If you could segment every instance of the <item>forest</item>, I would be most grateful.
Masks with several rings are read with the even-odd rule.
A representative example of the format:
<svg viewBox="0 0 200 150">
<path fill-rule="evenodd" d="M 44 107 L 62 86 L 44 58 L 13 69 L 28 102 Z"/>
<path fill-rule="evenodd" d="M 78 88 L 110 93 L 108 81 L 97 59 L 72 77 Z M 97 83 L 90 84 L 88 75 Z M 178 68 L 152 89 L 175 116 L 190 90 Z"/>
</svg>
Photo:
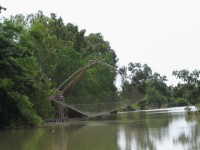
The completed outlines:
<svg viewBox="0 0 200 150">
<path fill-rule="evenodd" d="M 115 52 L 111 47 L 110 43 L 106 41 L 101 33 L 90 33 L 88 36 L 85 29 L 79 29 L 78 26 L 71 23 L 65 23 L 61 17 L 57 17 L 53 12 L 48 16 L 44 15 L 41 10 L 36 13 L 25 16 L 20 14 L 7 18 L 1 17 L 0 20 L 0 128 L 34 127 L 41 124 L 50 117 L 55 106 L 48 98 L 59 85 L 77 70 L 85 66 L 92 60 L 100 60 L 110 65 L 119 69 L 121 73 L 126 74 L 126 76 L 122 75 L 122 83 L 121 92 L 125 91 L 130 87 L 137 85 L 140 91 L 144 96 L 144 100 L 140 103 L 132 105 L 132 109 L 146 109 L 181 106 L 196 105 L 199 109 L 200 95 L 200 70 L 190 71 L 186 69 L 179 70 L 175 70 L 171 73 L 182 82 L 174 86 L 167 86 L 167 77 L 163 76 L 156 72 L 152 72 L 152 69 L 146 64 L 142 64 L 138 62 L 131 62 L 126 66 L 119 68 L 117 64 L 119 60 Z M 65 93 L 65 96 L 74 97 L 92 95 L 107 92 L 115 92 L 119 90 L 116 86 L 116 79 L 117 73 L 104 66 L 98 65 L 88 69 L 81 78 L 70 90 Z M 5 9 L 1 6 L 0 10 Z"/>
</svg>

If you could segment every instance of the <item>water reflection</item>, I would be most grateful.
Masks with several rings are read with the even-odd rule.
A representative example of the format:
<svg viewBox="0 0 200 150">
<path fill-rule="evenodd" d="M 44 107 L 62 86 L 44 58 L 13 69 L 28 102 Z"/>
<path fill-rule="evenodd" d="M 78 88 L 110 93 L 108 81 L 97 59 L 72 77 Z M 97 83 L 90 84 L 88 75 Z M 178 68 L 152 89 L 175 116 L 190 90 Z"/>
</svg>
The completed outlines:
<svg viewBox="0 0 200 150">
<path fill-rule="evenodd" d="M 139 120 L 133 124 L 129 124 L 125 126 L 121 126 L 119 127 L 118 138 L 118 144 L 120 148 L 120 150 L 135 150 L 133 149 L 142 150 L 147 150 L 145 149 L 152 150 L 156 150 L 157 148 L 157 144 L 158 142 L 163 140 L 164 137 L 168 136 L 168 131 L 167 129 L 171 120 L 172 117 L 168 116 L 167 118 L 161 114 L 151 114 L 141 113 L 137 116 L 141 119 L 137 119 Z M 162 115 L 162 119 L 160 118 Z"/>
<path fill-rule="evenodd" d="M 200 122 L 193 118 L 192 120 L 187 118 L 189 117 L 183 113 L 159 113 L 154 115 L 150 114 L 144 114 L 141 118 L 140 123 L 137 124 L 124 126 L 120 126 L 118 130 L 118 144 L 121 150 L 161 150 L 159 149 L 165 150 L 169 150 L 168 149 L 172 150 L 176 149 L 177 150 L 196 150 L 200 149 L 200 130 L 199 128 Z"/>
<path fill-rule="evenodd" d="M 65 124 L 61 123 L 58 127 L 54 128 L 52 128 L 52 150 L 65 150 L 69 149 L 67 147 L 67 128 Z"/>
<path fill-rule="evenodd" d="M 41 140 L 44 133 L 43 129 L 38 129 L 36 133 L 35 130 L 25 129 L 27 130 L 20 130 L 6 131 L 2 131 L 0 135 L 0 148 L 3 150 L 10 150 L 14 149 L 19 150 L 26 150 L 31 148 L 33 150 L 37 150 L 38 148 L 38 142 Z"/>
<path fill-rule="evenodd" d="M 34 150 L 162 150 L 196 150 L 200 149 L 200 124 L 199 119 L 193 117 L 189 117 L 183 112 L 163 112 L 127 113 L 100 117 L 85 121 L 72 122 L 60 125 L 50 125 L 50 126 L 37 129 L 16 130 L 8 131 L 0 131 L 0 149 L 5 150 L 10 150 L 14 149 L 21 150 L 25 150 L 29 149 Z"/>
<path fill-rule="evenodd" d="M 174 140 L 173 139 L 174 144 L 178 145 L 183 147 L 183 149 L 188 150 L 199 150 L 200 148 L 200 127 L 199 129 L 200 122 L 199 118 L 197 118 L 194 116 L 190 116 L 186 115 L 185 118 L 185 120 L 187 124 L 187 128 L 183 129 L 182 130 Z"/>
<path fill-rule="evenodd" d="M 92 122 L 79 129 L 80 130 L 75 130 L 73 129 L 73 125 L 69 126 L 69 130 L 71 130 L 71 132 L 69 135 L 68 144 L 68 148 L 71 150 L 117 150 L 118 148 L 116 141 L 117 140 L 117 136 L 116 129 L 117 131 L 116 125 L 108 124 L 100 122 Z"/>
</svg>

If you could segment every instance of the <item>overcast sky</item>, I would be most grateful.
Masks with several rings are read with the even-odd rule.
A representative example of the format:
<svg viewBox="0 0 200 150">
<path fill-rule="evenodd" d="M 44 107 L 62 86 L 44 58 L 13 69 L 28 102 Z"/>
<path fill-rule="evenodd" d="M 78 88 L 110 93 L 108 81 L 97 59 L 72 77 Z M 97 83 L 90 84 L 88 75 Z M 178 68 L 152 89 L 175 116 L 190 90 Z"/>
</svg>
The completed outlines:
<svg viewBox="0 0 200 150">
<path fill-rule="evenodd" d="M 43 11 L 45 15 L 48 15 L 52 12 L 63 18 L 66 23 L 70 22 L 76 25 L 78 25 L 79 29 L 86 29 L 87 34 L 100 32 L 104 37 L 105 40 L 110 42 L 112 49 L 114 49 L 119 59 L 118 65 L 121 66 L 126 65 L 130 62 L 139 62 L 142 64 L 147 63 L 152 69 L 152 70 L 168 77 L 168 85 L 175 84 L 175 77 L 172 77 L 172 71 L 175 70 L 188 69 L 191 71 L 195 69 L 200 69 L 200 0 L 55 0 L 1 0 L 0 4 L 8 9 L 2 12 L 1 16 L 6 16 L 6 17 L 20 13 L 24 14 L 35 13 L 39 10 Z"/>
</svg>

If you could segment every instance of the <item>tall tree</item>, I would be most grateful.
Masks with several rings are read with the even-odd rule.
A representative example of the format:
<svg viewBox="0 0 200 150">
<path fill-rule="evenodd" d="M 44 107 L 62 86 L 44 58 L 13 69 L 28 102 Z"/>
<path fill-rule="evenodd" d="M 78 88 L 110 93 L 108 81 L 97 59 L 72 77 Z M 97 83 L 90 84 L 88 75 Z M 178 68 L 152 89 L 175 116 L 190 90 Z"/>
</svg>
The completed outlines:
<svg viewBox="0 0 200 150">
<path fill-rule="evenodd" d="M 125 91 L 131 87 L 137 85 L 139 88 L 140 92 L 144 94 L 144 101 L 140 103 L 140 107 L 143 109 L 146 107 L 156 108 L 161 107 L 165 105 L 166 106 L 168 101 L 170 100 L 171 95 L 170 90 L 167 86 L 165 82 L 166 80 L 167 82 L 167 78 L 166 76 L 162 76 L 158 73 L 152 73 L 152 69 L 146 64 L 142 65 L 139 63 L 131 63 L 133 62 L 129 63 L 128 67 L 124 67 L 120 68 L 120 70 L 124 75 L 122 80 L 123 82 L 122 87 L 122 91 Z"/>
<path fill-rule="evenodd" d="M 185 69 L 178 71 L 173 71 L 173 75 L 177 77 L 177 78 L 182 80 L 182 83 L 178 83 L 178 85 L 174 87 L 174 97 L 179 98 L 183 98 L 187 100 L 192 104 L 195 104 L 200 96 L 199 91 L 200 93 L 200 79 L 199 81 L 200 72 L 199 70 L 195 70 L 191 72 L 189 70 Z"/>
<path fill-rule="evenodd" d="M 4 20 L 4 22 L 0 24 L 0 34 L 1 32 L 0 41 L 0 66 L 1 70 L 0 75 L 0 109 L 1 127 L 8 127 L 31 126 L 39 124 L 42 120 L 41 117 L 46 117 L 50 109 L 50 102 L 46 99 L 49 91 L 49 84 L 47 79 L 42 73 L 39 68 L 36 60 L 32 52 L 21 44 L 21 37 L 24 31 L 21 25 L 11 18 L 10 20 L 8 19 Z M 44 93 L 41 96 L 40 93 Z"/>
</svg>

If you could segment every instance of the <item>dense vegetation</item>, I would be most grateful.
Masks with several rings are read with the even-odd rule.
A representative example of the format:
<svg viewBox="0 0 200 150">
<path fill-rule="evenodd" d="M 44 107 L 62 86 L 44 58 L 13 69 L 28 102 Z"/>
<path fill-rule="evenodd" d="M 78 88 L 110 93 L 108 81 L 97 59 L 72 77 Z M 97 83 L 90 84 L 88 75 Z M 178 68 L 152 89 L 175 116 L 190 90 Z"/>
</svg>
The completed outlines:
<svg viewBox="0 0 200 150">
<path fill-rule="evenodd" d="M 117 68 L 117 57 L 114 50 L 112 50 L 109 42 L 105 41 L 103 37 L 100 33 L 93 33 L 86 35 L 86 30 L 79 30 L 78 26 L 69 23 L 65 24 L 61 18 L 52 13 L 50 17 L 46 16 L 40 11 L 38 13 L 25 16 L 21 15 L 12 16 L 9 18 L 1 18 L 0 27 L 0 128 L 10 127 L 12 128 L 17 127 L 34 126 L 40 124 L 44 119 L 49 118 L 54 106 L 48 99 L 51 93 L 67 78 L 76 71 L 87 64 L 90 60 L 99 59 Z M 174 87 L 166 85 L 167 77 L 162 76 L 158 73 L 152 73 L 151 69 L 147 64 L 133 63 L 132 62 L 127 66 L 119 69 L 128 75 L 123 77 L 122 91 L 132 86 L 138 85 L 140 90 L 144 95 L 144 101 L 135 107 L 143 109 L 146 108 L 155 108 L 172 106 L 195 105 L 200 99 L 200 90 L 199 86 L 200 82 L 199 77 L 200 71 L 196 70 L 190 73 L 188 70 L 174 71 L 173 74 L 184 82 Z M 94 95 L 105 92 L 118 91 L 115 85 L 116 73 L 108 68 L 101 65 L 97 65 L 88 69 L 80 80 L 67 92 L 65 96 L 74 96 Z M 0 6 L 0 11 L 6 9 Z"/>
<path fill-rule="evenodd" d="M 200 82 L 199 75 L 200 77 L 200 72 L 199 70 L 195 70 L 191 72 L 190 72 L 186 69 L 185 69 L 178 71 L 173 71 L 172 75 L 173 74 L 177 79 L 182 80 L 175 86 L 167 86 L 166 81 L 167 81 L 167 77 L 166 76 L 162 76 L 158 73 L 152 73 L 152 69 L 146 64 L 142 65 L 139 63 L 131 63 L 133 62 L 129 63 L 128 67 L 123 66 L 125 67 L 120 68 L 122 73 L 123 72 L 127 74 L 127 76 L 123 78 L 123 80 L 122 89 L 126 89 L 126 88 L 136 84 L 140 86 L 140 90 L 144 95 L 144 101 L 138 105 L 132 107 L 143 109 L 155 108 L 168 107 L 180 106 L 195 105 L 198 107 L 198 104 L 200 100 Z"/>
<path fill-rule="evenodd" d="M 0 127 L 11 127 L 34 126 L 41 123 L 43 119 L 48 118 L 51 113 L 53 107 L 48 98 L 54 89 L 56 88 L 74 72 L 88 64 L 90 60 L 99 59 L 113 66 L 116 66 L 117 60 L 116 54 L 111 48 L 108 42 L 104 40 L 102 35 L 99 33 L 93 33 L 87 36 L 85 34 L 86 30 L 79 30 L 77 26 L 70 23 L 66 24 L 63 22 L 62 18 L 57 18 L 55 14 L 52 13 L 50 17 L 45 16 L 40 10 L 37 14 L 32 14 L 27 16 L 19 15 L 13 16 L 8 19 L 3 18 L 0 24 L 0 105 Z M 106 91 L 116 91 L 115 82 L 116 73 L 108 68 L 98 65 L 97 65 L 87 70 L 83 76 L 81 82 L 77 82 L 66 94 L 67 96 L 92 95 Z"/>
</svg>

